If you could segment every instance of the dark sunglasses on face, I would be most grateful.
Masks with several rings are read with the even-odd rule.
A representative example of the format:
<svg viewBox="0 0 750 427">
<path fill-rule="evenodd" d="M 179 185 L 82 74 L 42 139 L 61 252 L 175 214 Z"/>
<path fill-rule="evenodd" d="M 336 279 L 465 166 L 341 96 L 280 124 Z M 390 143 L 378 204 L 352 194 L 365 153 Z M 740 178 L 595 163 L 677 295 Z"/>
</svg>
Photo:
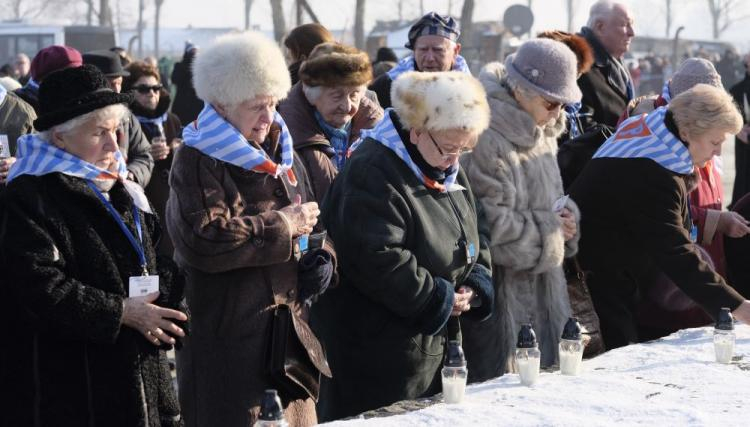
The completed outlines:
<svg viewBox="0 0 750 427">
<path fill-rule="evenodd" d="M 134 89 L 138 92 L 142 94 L 148 94 L 151 90 L 155 93 L 159 93 L 159 92 L 163 87 L 164 86 L 160 84 L 152 86 L 142 85 L 135 86 Z"/>
</svg>

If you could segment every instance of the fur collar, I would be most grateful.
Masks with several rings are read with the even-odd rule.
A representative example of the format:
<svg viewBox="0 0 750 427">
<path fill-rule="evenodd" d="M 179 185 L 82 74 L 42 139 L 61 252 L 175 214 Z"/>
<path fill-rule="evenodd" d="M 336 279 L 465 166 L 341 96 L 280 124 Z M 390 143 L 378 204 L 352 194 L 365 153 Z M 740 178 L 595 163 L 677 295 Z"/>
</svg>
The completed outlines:
<svg viewBox="0 0 750 427">
<path fill-rule="evenodd" d="M 543 126 L 538 126 L 527 112 L 523 110 L 519 104 L 510 93 L 507 84 L 507 76 L 505 68 L 501 63 L 495 62 L 484 67 L 479 76 L 480 81 L 486 90 L 491 111 L 491 119 L 490 128 L 494 131 L 499 133 L 512 144 L 522 147 L 531 147 L 535 145 L 543 138 L 556 138 L 565 131 L 566 124 L 565 113 L 562 108 L 557 119 Z"/>
</svg>

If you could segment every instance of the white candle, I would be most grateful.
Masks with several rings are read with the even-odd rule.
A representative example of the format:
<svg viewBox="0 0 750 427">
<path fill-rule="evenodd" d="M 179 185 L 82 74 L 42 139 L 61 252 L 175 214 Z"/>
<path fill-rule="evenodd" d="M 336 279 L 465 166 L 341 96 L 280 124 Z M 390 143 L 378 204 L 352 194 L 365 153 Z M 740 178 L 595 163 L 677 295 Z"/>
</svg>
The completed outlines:
<svg viewBox="0 0 750 427">
<path fill-rule="evenodd" d="M 442 381 L 444 402 L 447 404 L 457 404 L 462 402 L 464 398 L 466 386 L 466 377 L 454 376 L 456 377 L 443 377 Z"/>
<path fill-rule="evenodd" d="M 563 375 L 572 375 L 574 376 L 579 374 L 582 361 L 582 352 L 576 352 L 560 351 L 560 370 Z"/>
<path fill-rule="evenodd" d="M 529 358 L 517 358 L 516 363 L 521 382 L 522 385 L 531 386 L 535 384 L 539 376 L 540 363 L 540 359 L 535 357 Z"/>
</svg>

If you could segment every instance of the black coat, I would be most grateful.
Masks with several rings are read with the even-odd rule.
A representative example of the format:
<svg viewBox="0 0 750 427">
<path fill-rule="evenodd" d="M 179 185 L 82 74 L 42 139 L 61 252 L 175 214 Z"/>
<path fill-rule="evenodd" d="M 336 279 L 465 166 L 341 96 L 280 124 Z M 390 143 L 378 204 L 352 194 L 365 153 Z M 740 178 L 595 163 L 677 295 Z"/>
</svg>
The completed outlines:
<svg viewBox="0 0 750 427">
<path fill-rule="evenodd" d="M 392 107 L 390 92 L 391 91 L 392 81 L 390 77 L 387 73 L 384 73 L 371 82 L 371 83 L 368 87 L 368 89 L 376 93 L 380 106 L 384 109 Z"/>
<path fill-rule="evenodd" d="M 642 290 L 641 286 L 653 283 L 642 280 L 656 266 L 712 316 L 717 316 L 721 307 L 737 308 L 744 299 L 701 259 L 689 237 L 688 226 L 687 192 L 684 176 L 669 171 L 650 159 L 595 158 L 591 160 L 570 188 L 570 196 L 577 202 L 581 212 L 581 237 L 578 256 L 583 269 L 591 272 L 588 282 L 595 308 L 599 316 L 606 347 L 611 349 L 639 341 L 634 315 L 636 303 Z"/>
<path fill-rule="evenodd" d="M 194 59 L 194 54 L 190 53 L 186 53 L 183 58 L 183 61 L 175 64 L 171 77 L 172 82 L 176 87 L 176 92 L 171 111 L 179 117 L 181 123 L 186 124 L 196 120 L 204 105 L 203 101 L 198 98 L 193 85 L 193 79 L 192 66 Z"/>
<path fill-rule="evenodd" d="M 732 196 L 732 206 L 746 194 L 750 192 L 750 148 L 747 143 L 743 142 L 735 137 L 735 178 Z M 748 124 L 747 118 L 750 112 L 744 109 L 745 99 L 750 103 L 750 74 L 747 74 L 743 80 L 731 87 L 730 92 L 734 99 L 742 114 L 744 125 Z"/>
<path fill-rule="evenodd" d="M 5 279 L 0 288 L 0 314 L 3 325 L 0 341 L 0 382 L 3 392 L 0 401 L 0 426 L 56 425 L 61 426 L 181 426 L 180 414 L 164 350 L 149 343 L 137 330 L 121 325 L 129 277 L 142 274 L 136 253 L 103 204 L 82 179 L 54 173 L 38 177 L 22 175 L 8 185 L 0 219 L 0 262 Z M 182 286 L 178 281 L 174 264 L 156 260 L 153 247 L 158 227 L 155 217 L 141 213 L 144 227 L 143 239 L 150 272 L 158 272 L 160 279 L 159 305 L 174 308 L 182 297 Z M 134 234 L 132 200 L 120 183 L 109 191 L 113 204 Z"/>
<path fill-rule="evenodd" d="M 750 264 L 747 259 L 750 252 L 750 234 L 740 238 L 732 238 L 725 236 L 723 240 L 728 280 L 738 292 L 745 296 L 750 295 Z M 740 199 L 734 204 L 732 209 L 740 214 L 746 219 L 750 219 L 750 195 Z"/>
<path fill-rule="evenodd" d="M 612 58 L 596 39 L 592 31 L 584 26 L 580 35 L 586 38 L 594 51 L 595 61 L 590 70 L 578 79 L 578 84 L 583 96 L 580 114 L 583 125 L 582 133 L 603 127 L 608 127 L 612 132 L 616 128 L 619 118 L 626 108 L 629 99 L 627 89 L 623 84 L 616 58 Z M 631 79 L 627 73 L 627 79 Z"/>
<path fill-rule="evenodd" d="M 480 241 L 475 200 L 464 172 L 459 172 L 457 182 L 468 189 L 447 194 L 427 189 L 401 159 L 387 147 L 372 139 L 366 139 L 354 153 L 331 186 L 323 203 L 321 219 L 336 245 L 339 256 L 340 285 L 328 290 L 312 308 L 311 324 L 327 349 L 333 379 L 323 381 L 318 409 L 320 422 L 354 415 L 402 400 L 432 395 L 440 391 L 440 373 L 448 328 L 455 333 L 456 318 L 446 327 L 451 310 L 456 284 L 471 286 L 482 299 L 482 306 L 464 313 L 461 317 L 487 318 L 492 311 L 494 292 L 490 279 L 482 287 L 469 279 L 465 252 L 459 244 L 462 226 L 468 240 L 476 246 L 474 269 L 484 271 L 488 280 L 491 265 L 487 240 Z"/>
</svg>

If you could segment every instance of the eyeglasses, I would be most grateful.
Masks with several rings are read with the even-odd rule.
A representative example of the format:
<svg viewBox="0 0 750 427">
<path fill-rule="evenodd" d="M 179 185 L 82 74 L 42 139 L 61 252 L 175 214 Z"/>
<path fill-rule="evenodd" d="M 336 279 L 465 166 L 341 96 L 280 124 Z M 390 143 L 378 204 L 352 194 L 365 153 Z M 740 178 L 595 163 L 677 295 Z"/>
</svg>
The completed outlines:
<svg viewBox="0 0 750 427">
<path fill-rule="evenodd" d="M 159 84 L 157 85 L 150 86 L 144 85 L 139 85 L 134 87 L 134 89 L 138 92 L 142 94 L 148 94 L 151 90 L 155 93 L 159 93 L 159 92 L 163 87 L 163 85 Z"/>
<path fill-rule="evenodd" d="M 546 110 L 551 112 L 558 108 L 562 107 L 562 103 L 556 102 L 552 102 L 547 100 L 542 97 L 541 99 L 542 99 L 543 106 Z"/>
<path fill-rule="evenodd" d="M 429 131 L 427 133 L 435 147 L 438 151 L 442 157 L 442 161 L 448 161 L 454 159 L 458 157 L 462 154 L 469 150 L 465 148 L 461 148 L 459 151 L 451 153 L 449 152 L 447 153 L 442 150 L 433 137 Z"/>
</svg>

